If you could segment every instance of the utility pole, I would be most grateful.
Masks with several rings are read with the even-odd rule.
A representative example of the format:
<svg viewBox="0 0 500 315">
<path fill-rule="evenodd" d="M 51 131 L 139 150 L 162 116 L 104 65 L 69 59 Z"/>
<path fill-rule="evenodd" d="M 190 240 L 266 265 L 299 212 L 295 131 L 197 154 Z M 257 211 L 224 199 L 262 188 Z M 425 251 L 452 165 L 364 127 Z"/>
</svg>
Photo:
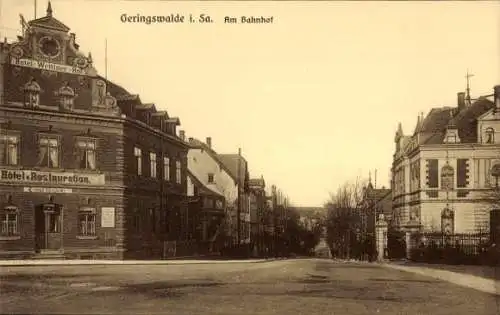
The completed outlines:
<svg viewBox="0 0 500 315">
<path fill-rule="evenodd" d="M 241 187 L 241 175 L 240 177 L 241 169 L 241 148 L 239 148 L 238 151 L 238 155 L 237 184 L 237 243 L 238 247 L 240 246 L 241 242 L 241 222 L 240 224 L 241 216 L 241 191 L 240 193 Z"/>
</svg>

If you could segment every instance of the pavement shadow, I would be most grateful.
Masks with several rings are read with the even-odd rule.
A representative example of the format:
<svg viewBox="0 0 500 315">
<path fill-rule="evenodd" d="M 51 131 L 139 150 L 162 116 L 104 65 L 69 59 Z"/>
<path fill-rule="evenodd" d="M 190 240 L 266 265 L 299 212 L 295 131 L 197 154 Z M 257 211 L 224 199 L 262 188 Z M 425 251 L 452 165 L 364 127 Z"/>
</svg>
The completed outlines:
<svg viewBox="0 0 500 315">
<path fill-rule="evenodd" d="M 168 280 L 166 281 L 161 281 L 145 283 L 129 284 L 119 287 L 118 289 L 108 293 L 113 293 L 118 295 L 127 294 L 138 294 L 147 298 L 178 298 L 183 296 L 188 293 L 200 288 L 209 288 L 224 285 L 226 283 L 213 282 L 205 280 L 186 280 L 172 281 Z"/>
</svg>

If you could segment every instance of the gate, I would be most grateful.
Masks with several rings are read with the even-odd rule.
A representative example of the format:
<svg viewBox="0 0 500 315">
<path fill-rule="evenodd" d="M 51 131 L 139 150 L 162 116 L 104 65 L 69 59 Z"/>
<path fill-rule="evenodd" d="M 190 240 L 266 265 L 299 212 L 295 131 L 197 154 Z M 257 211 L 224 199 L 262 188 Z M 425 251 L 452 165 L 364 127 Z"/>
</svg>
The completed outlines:
<svg viewBox="0 0 500 315">
<path fill-rule="evenodd" d="M 499 245 L 500 241 L 500 209 L 490 210 L 490 243 L 493 243 Z"/>
<path fill-rule="evenodd" d="M 387 239 L 388 259 L 401 259 L 406 258 L 406 245 L 405 234 L 404 232 L 392 229 L 388 229 Z"/>
</svg>

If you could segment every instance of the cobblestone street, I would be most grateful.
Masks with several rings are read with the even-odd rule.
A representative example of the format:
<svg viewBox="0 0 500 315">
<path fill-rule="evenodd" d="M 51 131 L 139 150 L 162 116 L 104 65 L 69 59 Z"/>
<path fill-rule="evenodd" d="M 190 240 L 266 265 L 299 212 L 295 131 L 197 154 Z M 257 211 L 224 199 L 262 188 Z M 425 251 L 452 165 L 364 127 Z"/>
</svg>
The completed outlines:
<svg viewBox="0 0 500 315">
<path fill-rule="evenodd" d="M 498 296 L 485 293 L 399 270 L 393 270 L 374 264 L 340 263 L 327 260 L 311 259 L 298 259 L 263 262 L 245 262 L 197 264 L 61 266 L 29 266 L 1 267 L 1 313 L 74 314 L 234 314 L 368 314 L 498 314 Z"/>
</svg>

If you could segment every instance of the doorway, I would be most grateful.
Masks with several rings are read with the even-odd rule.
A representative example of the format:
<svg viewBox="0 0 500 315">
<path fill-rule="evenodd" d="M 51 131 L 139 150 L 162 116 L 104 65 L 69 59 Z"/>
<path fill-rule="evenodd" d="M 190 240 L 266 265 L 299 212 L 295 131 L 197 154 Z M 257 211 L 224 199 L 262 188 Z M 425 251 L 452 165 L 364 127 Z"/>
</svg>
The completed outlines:
<svg viewBox="0 0 500 315">
<path fill-rule="evenodd" d="M 35 207 L 35 219 L 36 251 L 38 252 L 50 250 L 51 251 L 59 250 L 62 246 L 62 218 L 63 210 L 61 205 L 50 203 L 48 204 L 42 204 Z"/>
</svg>

